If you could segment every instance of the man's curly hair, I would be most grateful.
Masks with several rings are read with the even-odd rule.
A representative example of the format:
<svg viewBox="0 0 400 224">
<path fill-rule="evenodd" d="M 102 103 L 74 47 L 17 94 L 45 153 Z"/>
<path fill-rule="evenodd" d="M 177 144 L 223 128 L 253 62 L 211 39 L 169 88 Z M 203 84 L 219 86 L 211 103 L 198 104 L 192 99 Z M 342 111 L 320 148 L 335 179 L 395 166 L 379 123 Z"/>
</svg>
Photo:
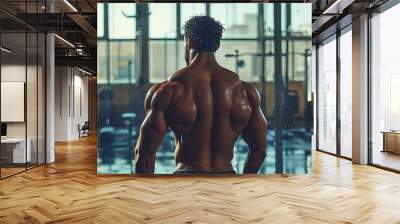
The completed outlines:
<svg viewBox="0 0 400 224">
<path fill-rule="evenodd" d="M 183 28 L 184 32 L 184 37 L 191 40 L 195 42 L 196 48 L 195 50 L 199 51 L 203 51 L 214 52 L 219 49 L 220 44 L 220 40 L 222 36 L 224 29 L 223 25 L 220 22 L 209 16 L 194 16 L 189 19 L 185 24 Z"/>
</svg>

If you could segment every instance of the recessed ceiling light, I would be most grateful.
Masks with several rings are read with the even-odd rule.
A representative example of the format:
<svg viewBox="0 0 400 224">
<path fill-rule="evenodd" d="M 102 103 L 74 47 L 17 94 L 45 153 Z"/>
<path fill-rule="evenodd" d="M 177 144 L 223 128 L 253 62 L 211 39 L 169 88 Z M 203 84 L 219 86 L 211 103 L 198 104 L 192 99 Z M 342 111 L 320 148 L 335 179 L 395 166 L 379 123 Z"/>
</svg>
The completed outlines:
<svg viewBox="0 0 400 224">
<path fill-rule="evenodd" d="M 64 0 L 64 1 L 73 11 L 78 12 L 78 11 L 68 0 Z"/>
<path fill-rule="evenodd" d="M 1 51 L 8 53 L 9 53 L 12 51 L 4 47 L 1 47 L 1 49 L 0 47 Z"/>
<path fill-rule="evenodd" d="M 73 48 L 75 48 L 75 45 L 68 41 L 62 37 L 56 34 L 53 35 L 63 42 Z"/>
<path fill-rule="evenodd" d="M 353 3 L 355 1 L 353 0 L 336 0 L 321 14 L 323 14 L 327 15 L 328 14 L 341 14 L 343 13 L 343 9 L 347 7 Z"/>
<path fill-rule="evenodd" d="M 94 75 L 93 74 L 79 67 L 78 66 L 78 70 L 79 70 L 84 73 L 90 76 Z"/>
</svg>

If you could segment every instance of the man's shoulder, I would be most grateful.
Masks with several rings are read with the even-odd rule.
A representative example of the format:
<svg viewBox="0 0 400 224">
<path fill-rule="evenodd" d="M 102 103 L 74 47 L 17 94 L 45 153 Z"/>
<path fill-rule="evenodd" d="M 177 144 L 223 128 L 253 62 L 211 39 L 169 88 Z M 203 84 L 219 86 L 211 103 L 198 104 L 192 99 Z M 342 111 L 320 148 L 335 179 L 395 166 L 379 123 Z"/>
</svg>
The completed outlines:
<svg viewBox="0 0 400 224">
<path fill-rule="evenodd" d="M 220 65 L 219 64 L 219 69 L 222 70 L 222 71 L 224 75 L 224 77 L 226 77 L 232 79 L 236 81 L 240 81 L 240 78 L 238 74 L 233 71 L 229 70 L 229 69 L 224 67 Z"/>
<path fill-rule="evenodd" d="M 251 104 L 258 106 L 260 103 L 260 95 L 258 89 L 256 87 L 249 83 L 241 80 L 241 84 L 246 91 L 248 98 Z"/>
<path fill-rule="evenodd" d="M 176 93 L 180 91 L 183 87 L 183 84 L 178 80 L 168 80 L 163 82 L 159 84 L 158 84 L 156 92 L 161 92 L 159 93 L 167 92 L 171 92 Z"/>
<path fill-rule="evenodd" d="M 149 89 L 147 93 L 153 95 L 159 92 L 163 92 L 176 90 L 178 88 L 182 86 L 182 84 L 177 80 L 170 79 L 165 81 L 164 81 L 160 83 L 152 85 Z"/>
<path fill-rule="evenodd" d="M 152 101 L 154 100 L 158 101 L 162 101 L 170 98 L 174 98 L 178 95 L 181 94 L 183 86 L 180 82 L 171 80 L 170 80 L 157 84 L 153 85 L 149 90 L 147 94 L 147 99 Z"/>
<path fill-rule="evenodd" d="M 186 75 L 190 73 L 190 69 L 189 67 L 185 67 L 183 68 L 182 68 L 178 70 L 174 73 L 172 75 L 168 80 L 170 82 L 175 82 L 179 83 L 183 81 L 186 76 Z"/>
<path fill-rule="evenodd" d="M 146 113 L 151 107 L 158 107 L 158 105 L 162 105 L 167 104 L 172 100 L 179 94 L 181 94 L 182 85 L 179 82 L 168 80 L 154 85 L 150 87 L 146 95 L 145 102 Z"/>
<path fill-rule="evenodd" d="M 246 91 L 251 93 L 258 94 L 258 89 L 253 85 L 245 81 L 241 80 L 240 81 L 241 85 L 246 89 Z"/>
</svg>

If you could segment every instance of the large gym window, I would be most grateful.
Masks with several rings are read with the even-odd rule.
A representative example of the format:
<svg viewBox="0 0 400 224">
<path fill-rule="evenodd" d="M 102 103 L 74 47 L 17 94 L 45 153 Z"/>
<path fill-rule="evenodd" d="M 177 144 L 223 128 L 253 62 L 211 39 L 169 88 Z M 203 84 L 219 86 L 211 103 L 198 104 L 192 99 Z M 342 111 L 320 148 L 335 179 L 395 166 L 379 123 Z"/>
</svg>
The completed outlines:
<svg viewBox="0 0 400 224">
<path fill-rule="evenodd" d="M 206 15 L 206 4 L 204 3 L 197 3 L 193 4 L 180 4 L 180 17 L 181 25 L 183 26 L 184 23 L 191 18 L 191 17 L 196 16 Z"/>
<path fill-rule="evenodd" d="M 244 3 L 242 4 L 210 4 L 210 16 L 221 22 L 225 26 L 225 31 L 222 38 L 257 38 L 258 24 L 258 4 L 252 4 Z"/>
<path fill-rule="evenodd" d="M 135 45 L 128 41 L 116 41 L 110 43 L 110 82 L 117 84 L 118 83 L 131 83 L 135 82 L 135 58 L 133 52 L 135 52 Z"/>
<path fill-rule="evenodd" d="M 104 35 L 104 12 L 103 14 L 104 8 L 104 4 L 98 4 L 97 8 L 98 12 L 97 21 L 97 37 L 103 37 Z"/>
<path fill-rule="evenodd" d="M 123 4 L 108 4 L 108 34 L 110 39 L 132 39 L 136 38 L 136 4 L 125 3 Z M 126 28 L 129 27 L 129 29 Z"/>
<path fill-rule="evenodd" d="M 149 4 L 149 14 L 150 32 L 149 34 L 150 38 L 176 38 L 177 36 L 176 21 L 177 23 L 176 12 L 176 3 L 166 3 L 164 4 Z M 159 21 L 163 21 L 162 23 Z"/>
<path fill-rule="evenodd" d="M 156 83 L 163 82 L 176 71 L 180 68 L 184 67 L 185 65 L 183 46 L 183 41 L 179 40 L 170 40 L 166 39 L 164 40 L 151 40 L 149 43 L 149 65 L 150 83 Z"/>
<path fill-rule="evenodd" d="M 258 42 L 255 40 L 222 40 L 220 48 L 216 53 L 216 57 L 219 63 L 220 63 L 225 67 L 235 72 L 240 75 L 243 80 L 251 81 L 255 81 L 259 80 L 260 72 L 261 58 L 256 55 L 259 53 L 261 53 L 258 46 Z M 235 57 L 227 57 L 227 55 L 234 55 L 236 51 L 243 55 L 238 59 L 241 61 L 238 65 Z"/>
</svg>

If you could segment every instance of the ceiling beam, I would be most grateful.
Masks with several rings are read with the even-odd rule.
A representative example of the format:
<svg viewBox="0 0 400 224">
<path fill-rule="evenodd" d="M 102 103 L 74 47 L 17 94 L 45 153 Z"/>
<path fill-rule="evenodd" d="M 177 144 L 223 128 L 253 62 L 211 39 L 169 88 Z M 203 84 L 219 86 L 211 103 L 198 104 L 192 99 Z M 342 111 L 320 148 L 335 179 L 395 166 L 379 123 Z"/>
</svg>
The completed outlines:
<svg viewBox="0 0 400 224">
<path fill-rule="evenodd" d="M 354 2 L 356 1 L 354 0 L 337 0 L 331 3 L 331 4 L 327 6 L 327 8 L 323 10 L 323 14 L 332 14 L 330 15 L 338 14 L 342 14 L 344 10 Z"/>
<path fill-rule="evenodd" d="M 55 65 L 58 66 L 68 66 L 85 67 L 89 68 L 93 71 L 96 71 L 97 66 L 97 62 L 96 58 L 88 56 L 55 56 Z"/>
<path fill-rule="evenodd" d="M 79 14 L 68 14 L 67 16 L 83 29 L 91 38 L 96 38 L 97 36 L 97 32 L 96 28 L 91 25 L 87 20 L 86 18 Z"/>
</svg>

